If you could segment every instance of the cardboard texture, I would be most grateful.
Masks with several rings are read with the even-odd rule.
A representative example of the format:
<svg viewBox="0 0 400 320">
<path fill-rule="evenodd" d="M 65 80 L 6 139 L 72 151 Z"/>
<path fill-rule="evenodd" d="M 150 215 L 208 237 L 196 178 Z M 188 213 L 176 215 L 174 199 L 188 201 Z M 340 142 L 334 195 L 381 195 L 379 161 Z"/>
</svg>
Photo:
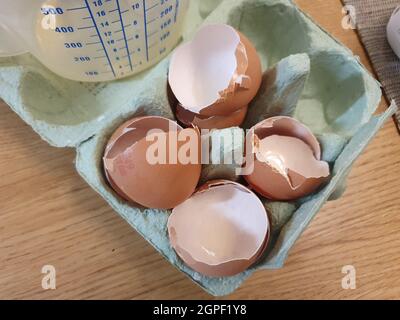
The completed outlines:
<svg viewBox="0 0 400 320">
<path fill-rule="evenodd" d="M 217 296 L 228 295 L 236 289 L 256 270 L 281 268 L 295 242 L 326 201 L 340 197 L 345 188 L 345 180 L 354 162 L 384 123 L 398 108 L 394 105 L 380 116 L 373 116 L 381 98 L 380 85 L 359 62 L 350 51 L 317 26 L 289 0 L 225 0 L 216 7 L 216 1 L 193 1 L 188 20 L 192 25 L 185 30 L 184 41 L 188 41 L 200 22 L 211 12 L 203 24 L 227 23 L 244 33 L 255 45 L 263 63 L 264 75 L 262 89 L 252 104 L 245 125 L 245 130 L 263 118 L 279 114 L 292 115 L 310 127 L 318 137 L 323 148 L 323 159 L 331 163 L 332 179 L 323 189 L 308 198 L 292 203 L 271 202 L 262 199 L 271 214 L 273 238 L 265 255 L 257 264 L 245 272 L 234 277 L 220 278 L 211 278 L 200 275 L 183 264 L 170 246 L 166 229 L 169 212 L 133 207 L 121 199 L 110 188 L 103 177 L 102 157 L 106 143 L 112 132 L 125 120 L 136 115 L 158 115 L 174 119 L 168 102 L 167 81 L 169 57 L 151 69 L 137 76 L 109 83 L 88 84 L 65 80 L 50 72 L 29 55 L 0 60 L 0 97 L 49 144 L 59 147 L 73 147 L 77 149 L 76 168 L 89 185 L 105 199 L 113 209 L 162 254 L 168 261 L 211 294 Z M 223 177 L 230 176 L 232 168 L 210 165 L 202 176 Z"/>
</svg>

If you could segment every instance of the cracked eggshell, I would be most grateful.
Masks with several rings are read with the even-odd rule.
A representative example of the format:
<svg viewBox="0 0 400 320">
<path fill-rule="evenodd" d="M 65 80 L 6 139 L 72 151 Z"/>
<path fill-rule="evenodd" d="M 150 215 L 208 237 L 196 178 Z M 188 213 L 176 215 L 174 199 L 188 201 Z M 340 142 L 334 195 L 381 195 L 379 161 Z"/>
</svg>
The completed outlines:
<svg viewBox="0 0 400 320">
<path fill-rule="evenodd" d="M 244 176 L 246 180 L 249 184 L 256 192 L 269 199 L 279 201 L 289 201 L 298 199 L 308 195 L 316 191 L 330 176 L 330 171 L 328 163 L 321 161 L 321 149 L 318 141 L 309 129 L 295 119 L 288 117 L 274 117 L 261 122 L 251 129 L 247 137 L 253 141 L 254 169 L 250 175 Z"/>
<path fill-rule="evenodd" d="M 215 277 L 232 276 L 244 271 L 256 262 L 264 252 L 268 243 L 270 232 L 270 225 L 267 212 L 259 198 L 251 191 L 240 184 L 224 180 L 218 180 L 209 182 L 203 186 L 190 198 L 178 206 L 174 208 L 168 222 L 168 231 L 171 245 L 182 260 L 192 269 L 206 276 Z"/>
<path fill-rule="evenodd" d="M 210 129 L 208 130 L 217 129 L 221 129 L 233 127 L 237 127 L 241 126 L 245 119 L 248 111 L 248 105 L 236 111 L 229 115 L 225 116 L 214 116 L 210 117 L 196 114 L 182 107 L 182 105 L 178 103 L 176 110 L 176 117 L 180 123 L 187 127 L 195 126 L 201 129 Z"/>
<path fill-rule="evenodd" d="M 171 120 L 160 117 L 142 117 L 128 121 L 118 128 L 110 139 L 105 151 L 103 159 L 105 175 L 111 186 L 120 196 L 127 200 L 149 208 L 160 209 L 170 209 L 187 199 L 194 191 L 198 183 L 201 172 L 200 149 L 200 133 L 194 129 L 184 129 Z M 171 157 L 176 158 L 169 151 L 171 132 L 179 132 L 192 130 L 197 138 L 196 145 L 199 160 L 193 164 L 182 164 L 179 160 L 174 163 L 170 162 Z M 166 140 L 166 164 L 151 164 L 147 158 L 147 151 L 155 142 L 146 140 L 148 131 L 159 128 L 161 137 Z M 177 152 L 189 142 L 178 141 L 176 151 Z"/>
<path fill-rule="evenodd" d="M 120 151 L 127 148 L 141 139 L 146 136 L 148 129 L 148 121 L 142 121 L 144 117 L 137 117 L 127 121 L 121 125 L 117 128 L 110 138 L 108 142 L 104 153 L 105 157 L 112 159 L 118 155 Z M 127 201 L 132 201 L 125 193 L 114 181 L 108 170 L 106 170 L 105 162 L 105 158 L 103 159 L 104 171 L 106 179 L 114 191 L 122 198 Z M 163 118 L 156 117 L 152 117 L 153 124 L 166 132 L 169 130 L 169 123 Z M 116 141 L 118 141 L 118 145 L 114 146 Z"/>
<path fill-rule="evenodd" d="M 230 26 L 222 24 L 204 26 L 191 42 L 182 45 L 176 49 L 171 59 L 169 74 L 169 83 L 172 91 L 179 102 L 184 108 L 193 113 L 208 117 L 229 115 L 249 104 L 256 95 L 261 85 L 262 77 L 261 61 L 254 47 L 245 36 Z"/>
</svg>

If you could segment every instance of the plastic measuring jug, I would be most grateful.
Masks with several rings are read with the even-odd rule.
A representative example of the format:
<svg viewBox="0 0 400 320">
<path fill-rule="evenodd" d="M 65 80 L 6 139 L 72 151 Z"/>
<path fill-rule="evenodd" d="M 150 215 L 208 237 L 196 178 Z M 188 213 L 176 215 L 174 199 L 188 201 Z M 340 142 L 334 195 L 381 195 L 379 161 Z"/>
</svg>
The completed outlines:
<svg viewBox="0 0 400 320">
<path fill-rule="evenodd" d="M 155 64 L 168 54 L 178 42 L 181 36 L 184 17 L 189 5 L 189 0 L 28 0 L 0 0 L 0 56 L 12 56 L 26 52 L 30 52 L 43 64 L 55 73 L 66 78 L 78 81 L 107 81 L 125 77 L 139 72 Z"/>
</svg>

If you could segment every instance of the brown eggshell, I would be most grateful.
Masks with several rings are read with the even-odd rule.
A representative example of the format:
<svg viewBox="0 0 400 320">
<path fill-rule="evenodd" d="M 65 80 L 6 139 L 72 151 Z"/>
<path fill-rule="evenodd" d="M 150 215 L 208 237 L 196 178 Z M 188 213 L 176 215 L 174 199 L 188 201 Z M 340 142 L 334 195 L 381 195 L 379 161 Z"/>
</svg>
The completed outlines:
<svg viewBox="0 0 400 320">
<path fill-rule="evenodd" d="M 145 137 L 147 133 L 150 129 L 155 128 L 159 129 L 165 132 L 167 132 L 172 128 L 177 131 L 183 129 L 178 124 L 168 119 L 162 117 L 156 116 L 141 116 L 143 117 L 138 117 L 128 120 L 118 127 L 112 135 L 109 140 L 106 147 L 105 154 L 111 158 L 115 156 L 114 151 L 118 153 L 120 149 L 125 149 L 140 140 Z M 113 148 L 114 144 L 118 139 L 118 143 L 119 141 L 117 148 Z"/>
<path fill-rule="evenodd" d="M 183 261 L 194 270 L 206 276 L 215 277 L 232 276 L 244 271 L 256 262 L 262 255 L 267 247 L 270 231 L 270 226 L 267 213 L 259 198 L 251 191 L 238 183 L 222 180 L 210 182 L 200 188 L 193 196 L 173 210 L 168 222 L 168 229 L 171 245 Z"/>
<path fill-rule="evenodd" d="M 118 186 L 113 180 L 109 174 L 107 170 L 104 170 L 105 176 L 107 181 L 111 187 L 120 197 L 129 202 L 131 200 L 128 195 L 125 194 Z"/>
<path fill-rule="evenodd" d="M 199 30 L 192 42 L 186 43 L 177 48 L 171 59 L 169 74 L 169 85 L 176 98 L 186 110 L 205 117 L 228 116 L 249 104 L 256 95 L 261 85 L 262 77 L 262 71 L 261 62 L 255 48 L 245 36 L 230 26 L 222 24 L 218 25 L 208 25 Z"/>
<path fill-rule="evenodd" d="M 302 140 L 311 147 L 317 160 L 321 160 L 321 148 L 319 143 L 317 139 L 310 129 L 297 120 L 293 118 L 285 116 L 278 116 L 269 118 L 261 122 L 256 125 L 250 130 L 248 135 L 249 137 L 255 133 L 259 139 L 262 139 L 269 136 L 274 135 L 287 136 L 294 137 L 298 138 Z"/>
<path fill-rule="evenodd" d="M 261 86 L 262 80 L 262 67 L 260 58 L 255 48 L 248 38 L 238 31 L 237 31 L 240 37 L 240 42 L 244 45 L 247 57 L 247 70 L 245 71 L 245 75 L 250 78 L 251 85 L 247 88 L 242 88 L 237 85 L 235 90 L 227 95 L 222 102 L 219 102 L 204 109 L 200 113 L 201 115 L 210 116 L 221 116 L 229 114 L 238 110 L 244 105 L 248 105 L 253 100 Z M 243 57 L 237 54 L 238 63 L 243 63 Z"/>
<path fill-rule="evenodd" d="M 295 176 L 304 181 L 298 189 L 292 189 L 285 177 L 280 174 L 267 164 L 259 161 L 255 160 L 254 165 L 254 170 L 252 174 L 245 176 L 245 179 L 254 191 L 268 199 L 276 201 L 290 201 L 298 199 L 313 193 L 328 179 L 328 177 L 316 178 L 309 178 L 307 179 L 290 170 L 289 169 L 289 174 L 291 177 Z"/>
<path fill-rule="evenodd" d="M 318 141 L 308 128 L 296 120 L 288 117 L 275 117 L 264 121 L 251 129 L 246 139 L 253 139 L 254 143 L 252 153 L 254 153 L 254 169 L 252 173 L 244 177 L 253 190 L 267 198 L 276 201 L 292 201 L 306 196 L 318 190 L 322 184 L 326 182 L 329 177 L 329 167 L 326 162 L 320 161 L 321 155 L 321 150 Z M 277 145 L 282 147 L 281 151 L 273 151 L 274 157 L 286 163 L 286 173 L 284 174 L 269 163 L 258 157 L 262 142 L 266 139 L 270 141 L 274 140 Z M 275 148 L 271 148 L 266 152 L 270 152 Z"/>
<path fill-rule="evenodd" d="M 198 114 L 192 113 L 191 111 L 187 110 L 178 104 L 176 108 L 176 117 L 180 123 L 187 127 L 195 126 L 201 129 L 223 129 L 233 127 L 239 127 L 244 122 L 248 109 L 248 105 L 231 114 L 226 116 L 216 116 L 212 117 L 202 116 Z"/>
<path fill-rule="evenodd" d="M 111 136 L 107 144 L 105 152 L 105 157 L 112 159 L 116 156 L 123 150 L 144 138 L 151 127 L 157 127 L 167 133 L 171 126 L 174 127 L 178 130 L 183 129 L 170 120 L 156 116 L 148 116 L 146 117 L 142 116 L 128 120 L 118 127 Z M 131 201 L 127 195 L 120 189 L 109 174 L 107 170 L 104 170 L 106 179 L 115 192 L 126 201 Z M 118 145 L 114 145 L 116 141 L 118 141 Z"/>
<path fill-rule="evenodd" d="M 169 209 L 174 207 L 188 198 L 194 191 L 199 180 L 201 171 L 200 156 L 200 135 L 198 131 L 194 129 L 187 129 L 183 130 L 171 121 L 163 118 L 151 118 L 141 118 L 138 123 L 133 124 L 129 121 L 130 130 L 119 129 L 120 138 L 112 136 L 111 141 L 112 145 L 106 149 L 104 160 L 104 167 L 106 176 L 110 184 L 117 193 L 125 199 L 149 208 L 162 209 Z M 166 149 L 169 150 L 169 133 L 163 130 L 168 130 L 169 125 L 179 128 L 179 132 L 189 132 L 196 137 L 196 147 L 198 151 L 198 158 L 196 163 L 192 164 L 182 164 L 178 159 L 177 163 L 155 164 L 150 164 L 147 158 L 147 152 L 154 143 L 153 141 L 146 141 L 145 137 L 148 131 L 156 128 L 162 130 L 167 142 Z M 186 143 L 186 141 L 177 141 L 177 153 Z M 144 136 L 139 140 L 136 139 L 141 136 L 145 132 Z M 167 150 L 167 158 L 171 156 Z M 144 129 L 147 125 L 149 129 L 147 131 Z M 129 144 L 129 139 L 131 139 L 132 144 Z"/>
</svg>

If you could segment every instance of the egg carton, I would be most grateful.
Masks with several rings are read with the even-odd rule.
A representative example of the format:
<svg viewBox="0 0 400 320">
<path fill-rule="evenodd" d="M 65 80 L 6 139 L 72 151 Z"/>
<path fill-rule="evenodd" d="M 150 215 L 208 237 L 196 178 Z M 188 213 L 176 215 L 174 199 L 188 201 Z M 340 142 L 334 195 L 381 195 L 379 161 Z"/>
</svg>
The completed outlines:
<svg viewBox="0 0 400 320">
<path fill-rule="evenodd" d="M 329 162 L 332 172 L 332 179 L 322 190 L 311 196 L 293 203 L 263 201 L 271 215 L 273 234 L 269 249 L 257 264 L 243 273 L 233 277 L 217 278 L 206 277 L 191 270 L 179 259 L 170 245 L 166 228 L 169 211 L 155 210 L 134 207 L 117 196 L 105 181 L 102 166 L 102 157 L 105 145 L 112 132 L 127 119 L 139 115 L 158 115 L 173 119 L 167 87 L 167 75 L 170 56 L 151 69 L 136 76 L 109 83 L 79 83 L 60 78 L 45 68 L 30 55 L 26 55 L 0 60 L 0 97 L 49 144 L 58 147 L 73 147 L 77 149 L 76 167 L 80 175 L 108 202 L 110 206 L 177 268 L 212 295 L 221 296 L 232 293 L 256 270 L 282 268 L 290 250 L 310 222 L 327 200 L 339 198 L 345 188 L 345 180 L 354 162 L 384 123 L 397 110 L 394 104 L 381 116 L 373 116 L 381 99 L 380 85 L 368 72 L 351 52 L 318 26 L 290 0 L 243 0 L 203 1 L 193 1 L 188 21 L 206 24 L 225 23 L 235 27 L 248 37 L 256 47 L 262 61 L 264 73 L 262 88 L 252 104 L 245 125 L 245 129 L 266 117 L 277 115 L 291 115 L 307 125 L 318 137 L 323 149 L 323 159 Z M 204 168 L 203 179 L 226 176 L 227 168 L 216 164 Z M 195 30 L 186 28 L 183 41 L 190 40 Z M 227 130 L 213 133 L 224 134 Z M 212 150 L 217 153 L 225 150 Z"/>
</svg>

